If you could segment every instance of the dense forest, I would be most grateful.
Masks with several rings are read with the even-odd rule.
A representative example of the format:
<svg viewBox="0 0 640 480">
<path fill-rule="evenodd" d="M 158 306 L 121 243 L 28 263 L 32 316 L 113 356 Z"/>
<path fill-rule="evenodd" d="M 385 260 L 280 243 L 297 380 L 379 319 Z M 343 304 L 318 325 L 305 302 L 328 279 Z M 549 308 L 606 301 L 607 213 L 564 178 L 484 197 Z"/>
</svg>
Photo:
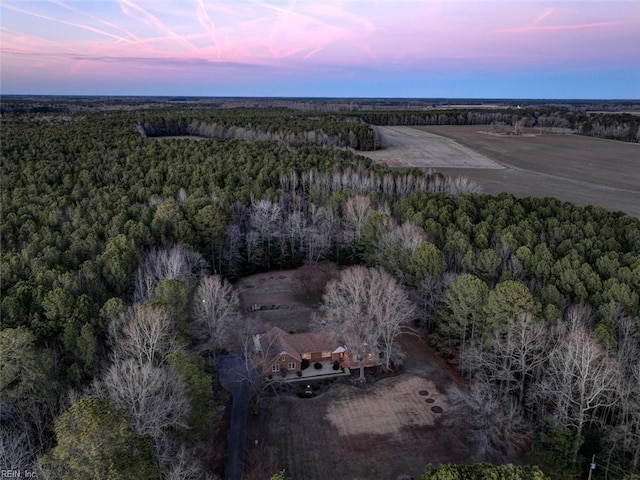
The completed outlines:
<svg viewBox="0 0 640 480">
<path fill-rule="evenodd" d="M 298 112 L 280 109 L 167 108 L 24 112 L 2 108 L 2 222 L 0 368 L 1 468 L 36 468 L 55 478 L 132 478 L 139 471 L 147 478 L 202 478 L 211 469 L 210 458 L 221 454 L 214 445 L 226 396 L 214 387 L 215 370 L 208 355 L 225 346 L 199 329 L 194 299 L 201 290 L 254 272 L 326 262 L 383 268 L 405 288 L 418 308 L 416 325 L 467 378 L 469 389 L 449 393 L 453 406 L 477 412 L 472 441 L 486 446 L 484 460 L 499 463 L 524 450 L 556 478 L 572 478 L 592 455 L 607 461 L 607 478 L 629 478 L 640 473 L 640 220 L 594 206 L 582 207 L 554 199 L 483 195 L 475 183 L 417 170 L 387 171 L 354 151 L 378 148 L 374 125 L 427 123 L 488 124 L 526 118 L 527 126 L 555 126 L 603 137 L 638 142 L 638 116 L 553 110 L 473 111 Z M 90 454 L 97 448 L 108 452 L 99 458 Z M 450 478 L 433 471 L 426 478 Z"/>
<path fill-rule="evenodd" d="M 415 99 L 229 98 L 169 97 L 17 97 L 0 105 L 0 113 L 41 114 L 144 110 L 157 113 L 148 115 L 138 128 L 149 136 L 182 135 L 196 135 L 214 138 L 231 138 L 297 141 L 328 142 L 361 150 L 373 150 L 381 147 L 374 130 L 366 125 L 490 125 L 501 127 L 514 127 L 513 132 L 529 127 L 545 133 L 569 133 L 632 142 L 640 142 L 640 117 L 638 113 L 638 101 L 566 100 L 561 101 L 514 99 Z M 351 129 L 339 128 L 337 124 L 351 123 Z M 168 115 L 168 109 L 172 109 L 176 115 Z"/>
</svg>

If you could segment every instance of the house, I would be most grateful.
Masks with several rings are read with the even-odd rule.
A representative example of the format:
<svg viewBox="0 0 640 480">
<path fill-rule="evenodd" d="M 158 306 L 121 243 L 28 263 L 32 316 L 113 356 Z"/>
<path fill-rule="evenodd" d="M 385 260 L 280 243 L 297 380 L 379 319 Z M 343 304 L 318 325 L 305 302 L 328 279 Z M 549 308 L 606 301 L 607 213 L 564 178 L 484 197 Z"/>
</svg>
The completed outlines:
<svg viewBox="0 0 640 480">
<path fill-rule="evenodd" d="M 266 376 L 285 375 L 289 373 L 297 373 L 316 363 L 324 363 L 337 364 L 341 368 L 350 368 L 378 366 L 382 363 L 379 349 L 367 346 L 357 352 L 348 350 L 337 338 L 325 332 L 288 333 L 278 327 L 274 327 L 265 333 L 254 336 L 254 346 L 257 357 L 257 363 L 262 365 Z"/>
</svg>

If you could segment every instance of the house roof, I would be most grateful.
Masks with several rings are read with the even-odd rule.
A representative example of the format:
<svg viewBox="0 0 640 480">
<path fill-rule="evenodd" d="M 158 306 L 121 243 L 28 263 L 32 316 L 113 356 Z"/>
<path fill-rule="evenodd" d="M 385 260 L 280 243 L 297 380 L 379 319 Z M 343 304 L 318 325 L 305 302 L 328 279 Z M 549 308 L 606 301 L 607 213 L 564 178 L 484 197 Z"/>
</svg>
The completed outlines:
<svg viewBox="0 0 640 480">
<path fill-rule="evenodd" d="M 279 355 L 287 354 L 301 362 L 303 353 L 311 353 L 331 351 L 331 352 L 344 351 L 343 347 L 334 337 L 327 333 L 321 332 L 314 332 L 290 334 L 277 327 L 274 327 L 259 337 L 259 346 L 264 358 L 269 362 Z"/>
<path fill-rule="evenodd" d="M 339 342 L 326 333 L 316 332 L 310 332 L 308 333 L 304 333 L 290 334 L 288 340 L 290 345 L 294 348 L 301 354 L 306 353 L 324 352 L 328 351 L 332 352 L 341 346 Z"/>
<path fill-rule="evenodd" d="M 287 354 L 295 358 L 296 360 L 301 361 L 301 357 L 297 350 L 288 342 L 290 335 L 286 332 L 278 327 L 274 327 L 259 337 L 260 348 L 265 359 L 269 362 L 279 355 Z"/>
</svg>

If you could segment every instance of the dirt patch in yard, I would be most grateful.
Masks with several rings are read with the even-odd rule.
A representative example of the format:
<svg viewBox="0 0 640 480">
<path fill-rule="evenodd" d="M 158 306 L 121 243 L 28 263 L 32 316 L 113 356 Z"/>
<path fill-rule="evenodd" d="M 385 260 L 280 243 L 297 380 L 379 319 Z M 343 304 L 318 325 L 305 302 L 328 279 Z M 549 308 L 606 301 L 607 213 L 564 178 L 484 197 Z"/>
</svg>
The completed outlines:
<svg viewBox="0 0 640 480">
<path fill-rule="evenodd" d="M 427 403 L 437 404 L 444 408 L 447 402 L 446 396 L 439 392 L 431 381 L 412 375 L 404 375 L 400 377 L 385 379 L 377 382 L 373 391 L 364 396 L 351 388 L 344 392 L 338 392 L 338 400 L 331 404 L 327 413 L 327 418 L 338 431 L 341 436 L 369 434 L 384 435 L 393 434 L 401 431 L 404 427 L 423 426 L 433 426 L 437 420 L 437 415 L 428 407 Z M 425 396 L 419 392 L 428 392 L 427 397 L 433 402 L 425 402 Z M 343 385 L 336 388 L 344 390 Z"/>
<path fill-rule="evenodd" d="M 281 328 L 286 331 L 303 332 L 308 330 L 310 321 L 320 302 L 319 295 L 309 295 L 305 292 L 297 273 L 298 269 L 291 270 L 275 271 L 253 275 L 240 279 L 234 286 L 239 295 L 240 303 L 240 308 L 244 315 L 259 318 L 265 322 Z M 256 311 L 251 309 L 257 305 Z"/>
</svg>

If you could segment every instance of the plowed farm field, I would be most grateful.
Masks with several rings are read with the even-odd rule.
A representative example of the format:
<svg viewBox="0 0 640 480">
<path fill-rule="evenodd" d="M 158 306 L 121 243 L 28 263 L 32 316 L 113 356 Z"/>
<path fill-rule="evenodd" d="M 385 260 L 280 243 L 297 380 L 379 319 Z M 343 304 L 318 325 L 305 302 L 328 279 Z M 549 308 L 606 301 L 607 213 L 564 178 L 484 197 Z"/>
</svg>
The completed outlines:
<svg viewBox="0 0 640 480">
<path fill-rule="evenodd" d="M 640 145 L 573 135 L 530 134 L 519 136 L 488 134 L 489 126 L 429 126 L 425 127 L 393 127 L 392 141 L 389 149 L 366 155 L 391 167 L 412 166 L 434 169 L 448 175 L 464 175 L 478 182 L 486 193 L 495 194 L 507 192 L 519 197 L 545 197 L 550 196 L 582 205 L 598 205 L 612 211 L 621 211 L 640 218 Z M 442 146 L 447 144 L 435 141 L 433 137 L 440 137 L 449 141 L 456 147 L 448 150 Z M 431 158 L 421 163 L 416 158 Z M 474 163 L 473 158 L 483 160 Z M 386 163 L 385 158 L 394 161 Z M 420 154 L 420 149 L 427 153 Z"/>
<path fill-rule="evenodd" d="M 380 150 L 359 153 L 368 157 L 379 163 L 387 164 L 389 166 L 408 166 L 422 168 L 438 168 L 443 167 L 460 168 L 464 167 L 471 168 L 486 168 L 493 169 L 502 167 L 486 156 L 467 147 L 452 139 L 410 127 L 395 126 L 393 127 L 376 127 L 385 148 Z"/>
</svg>

